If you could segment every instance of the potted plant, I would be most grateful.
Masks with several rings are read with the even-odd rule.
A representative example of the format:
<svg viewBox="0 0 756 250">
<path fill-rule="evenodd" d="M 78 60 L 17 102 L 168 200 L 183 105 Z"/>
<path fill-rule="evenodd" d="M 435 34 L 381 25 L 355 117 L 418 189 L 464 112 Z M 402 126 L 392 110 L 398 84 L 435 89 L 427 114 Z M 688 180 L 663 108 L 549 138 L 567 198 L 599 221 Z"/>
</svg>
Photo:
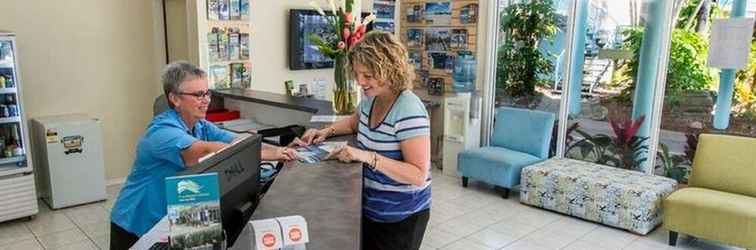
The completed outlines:
<svg viewBox="0 0 756 250">
<path fill-rule="evenodd" d="M 688 178 L 691 172 L 690 163 L 686 157 L 682 155 L 676 155 L 670 154 L 667 144 L 659 143 L 660 151 L 656 153 L 659 160 L 658 163 L 657 168 L 661 169 L 664 176 L 674 179 L 677 181 L 680 187 L 684 187 L 687 186 Z"/>
<path fill-rule="evenodd" d="M 612 166 L 625 169 L 636 170 L 640 170 L 641 164 L 648 159 L 645 155 L 648 151 L 648 146 L 644 143 L 649 137 L 637 136 L 637 132 L 646 117 L 641 115 L 637 120 L 613 121 L 609 121 L 615 136 L 600 134 L 593 135 L 576 128 L 573 131 L 583 138 L 578 140 L 567 149 L 568 153 L 577 148 L 583 160 L 588 160 L 599 164 Z"/>
<path fill-rule="evenodd" d="M 329 0 L 330 10 L 330 15 L 326 14 L 316 1 L 310 2 L 310 5 L 316 9 L 327 21 L 329 26 L 336 33 L 329 35 L 338 38 L 329 40 L 315 34 L 307 34 L 308 39 L 312 42 L 323 55 L 334 60 L 334 77 L 335 81 L 333 103 L 334 112 L 340 115 L 350 114 L 354 112 L 357 103 L 357 92 L 352 85 L 352 81 L 348 72 L 348 63 L 347 53 L 366 33 L 367 25 L 377 18 L 372 14 L 360 22 L 361 1 L 356 4 L 354 0 L 340 0 L 338 8 L 333 0 Z"/>
</svg>

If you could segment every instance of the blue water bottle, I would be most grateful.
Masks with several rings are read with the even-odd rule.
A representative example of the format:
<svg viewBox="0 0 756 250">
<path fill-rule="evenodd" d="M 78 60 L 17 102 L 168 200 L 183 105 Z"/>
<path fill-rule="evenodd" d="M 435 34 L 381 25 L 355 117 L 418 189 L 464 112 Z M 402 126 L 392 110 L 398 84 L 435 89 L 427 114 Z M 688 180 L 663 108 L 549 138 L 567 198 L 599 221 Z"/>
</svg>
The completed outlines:
<svg viewBox="0 0 756 250">
<path fill-rule="evenodd" d="M 453 82 L 452 87 L 455 92 L 470 92 L 474 91 L 475 81 L 476 59 L 472 56 L 472 52 L 468 51 L 460 51 L 456 59 L 454 64 L 453 77 Z"/>
</svg>

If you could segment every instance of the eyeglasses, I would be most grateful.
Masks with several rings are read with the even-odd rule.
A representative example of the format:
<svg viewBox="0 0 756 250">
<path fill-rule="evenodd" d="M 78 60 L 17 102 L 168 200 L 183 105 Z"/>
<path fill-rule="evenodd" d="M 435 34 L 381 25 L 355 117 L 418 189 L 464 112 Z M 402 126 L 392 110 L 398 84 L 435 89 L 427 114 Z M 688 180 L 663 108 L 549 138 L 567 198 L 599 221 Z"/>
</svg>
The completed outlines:
<svg viewBox="0 0 756 250">
<path fill-rule="evenodd" d="M 212 94 L 210 90 L 205 90 L 207 91 L 188 92 L 180 92 L 177 94 L 182 95 L 188 95 L 193 96 L 197 99 L 201 99 L 205 98 L 210 99 L 212 96 Z"/>
</svg>

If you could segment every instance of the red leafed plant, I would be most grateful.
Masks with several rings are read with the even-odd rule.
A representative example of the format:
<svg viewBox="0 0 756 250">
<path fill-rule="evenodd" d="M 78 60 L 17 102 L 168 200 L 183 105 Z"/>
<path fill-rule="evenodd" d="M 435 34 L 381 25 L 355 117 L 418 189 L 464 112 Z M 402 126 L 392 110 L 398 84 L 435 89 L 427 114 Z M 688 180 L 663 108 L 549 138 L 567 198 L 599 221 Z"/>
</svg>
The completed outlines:
<svg viewBox="0 0 756 250">
<path fill-rule="evenodd" d="M 609 165 L 621 168 L 628 169 L 640 170 L 640 165 L 647 160 L 648 147 L 644 142 L 650 137 L 638 137 L 637 133 L 646 116 L 641 116 L 637 120 L 609 121 L 615 136 L 600 134 L 591 135 L 579 129 L 573 131 L 583 138 L 569 146 L 567 153 L 576 148 L 580 149 L 581 156 L 586 160 L 590 159 L 599 164 Z"/>
<path fill-rule="evenodd" d="M 647 159 L 648 146 L 643 143 L 650 137 L 641 137 L 637 136 L 637 133 L 645 119 L 645 116 L 641 116 L 636 120 L 625 120 L 620 122 L 610 121 L 610 124 L 615 134 L 613 139 L 615 152 L 618 156 L 620 163 L 619 167 L 629 169 L 636 168 Z"/>
</svg>

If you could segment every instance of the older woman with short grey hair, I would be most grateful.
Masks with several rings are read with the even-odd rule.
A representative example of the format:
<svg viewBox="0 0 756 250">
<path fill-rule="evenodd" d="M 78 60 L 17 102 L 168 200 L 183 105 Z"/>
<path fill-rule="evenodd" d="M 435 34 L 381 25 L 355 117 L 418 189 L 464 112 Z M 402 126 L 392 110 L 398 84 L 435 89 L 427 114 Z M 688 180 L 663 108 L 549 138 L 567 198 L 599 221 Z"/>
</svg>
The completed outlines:
<svg viewBox="0 0 756 250">
<path fill-rule="evenodd" d="M 198 162 L 201 157 L 221 149 L 236 139 L 233 134 L 219 128 L 204 119 L 211 97 L 211 93 L 208 88 L 206 73 L 201 69 L 185 61 L 178 61 L 167 65 L 163 70 L 161 78 L 165 95 L 170 109 L 155 116 L 148 126 L 136 149 L 136 158 L 130 173 L 112 209 L 111 222 L 110 249 L 128 249 L 166 214 L 166 199 L 164 193 L 164 179 Z M 294 159 L 294 152 L 284 147 L 264 145 L 260 154 L 263 160 L 279 160 L 286 161 Z"/>
</svg>

